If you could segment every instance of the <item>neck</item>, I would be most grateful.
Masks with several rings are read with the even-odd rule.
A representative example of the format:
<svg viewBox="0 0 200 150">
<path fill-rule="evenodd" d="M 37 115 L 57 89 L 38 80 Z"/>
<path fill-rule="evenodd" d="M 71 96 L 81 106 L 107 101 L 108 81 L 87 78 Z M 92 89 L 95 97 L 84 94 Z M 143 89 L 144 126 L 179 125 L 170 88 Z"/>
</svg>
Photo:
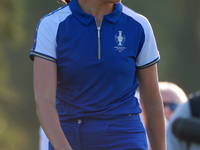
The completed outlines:
<svg viewBox="0 0 200 150">
<path fill-rule="evenodd" d="M 114 3 L 103 2 L 99 0 L 78 0 L 79 5 L 83 12 L 87 13 L 88 14 L 93 15 L 96 19 L 98 26 L 100 25 L 102 20 L 103 16 L 108 14 L 112 12 L 114 8 Z"/>
</svg>

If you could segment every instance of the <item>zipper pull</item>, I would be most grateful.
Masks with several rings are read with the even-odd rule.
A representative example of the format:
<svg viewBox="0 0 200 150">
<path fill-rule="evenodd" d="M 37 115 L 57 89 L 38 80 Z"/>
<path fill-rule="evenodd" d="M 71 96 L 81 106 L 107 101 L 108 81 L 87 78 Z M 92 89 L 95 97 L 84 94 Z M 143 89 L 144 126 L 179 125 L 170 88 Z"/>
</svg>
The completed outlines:
<svg viewBox="0 0 200 150">
<path fill-rule="evenodd" d="M 98 27 L 97 26 L 98 34 L 98 38 L 100 38 L 100 29 L 102 28 Z"/>
<path fill-rule="evenodd" d="M 98 33 L 98 57 L 99 61 L 101 58 L 101 49 L 100 42 L 101 44 L 100 39 L 100 33 L 101 27 L 97 27 Z"/>
</svg>

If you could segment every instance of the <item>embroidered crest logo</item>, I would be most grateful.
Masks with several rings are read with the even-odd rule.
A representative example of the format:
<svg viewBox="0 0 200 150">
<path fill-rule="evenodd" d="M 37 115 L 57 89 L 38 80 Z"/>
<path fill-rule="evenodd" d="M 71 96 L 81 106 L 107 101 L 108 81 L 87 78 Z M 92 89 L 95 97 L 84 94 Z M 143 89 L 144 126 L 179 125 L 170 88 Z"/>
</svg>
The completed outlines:
<svg viewBox="0 0 200 150">
<path fill-rule="evenodd" d="M 123 46 L 123 44 L 126 40 L 126 38 L 127 37 L 123 36 L 122 31 L 117 31 L 119 32 L 118 35 L 115 35 L 115 40 L 118 44 L 119 45 L 113 48 L 116 48 L 116 51 L 121 52 L 122 52 L 127 48 Z"/>
</svg>

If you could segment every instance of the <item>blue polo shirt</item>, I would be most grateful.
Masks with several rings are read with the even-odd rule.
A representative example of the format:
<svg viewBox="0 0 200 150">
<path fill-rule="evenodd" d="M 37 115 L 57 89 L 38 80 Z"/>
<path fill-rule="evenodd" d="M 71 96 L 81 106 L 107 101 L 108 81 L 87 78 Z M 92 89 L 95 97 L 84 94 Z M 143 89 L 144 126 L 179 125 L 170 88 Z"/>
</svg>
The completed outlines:
<svg viewBox="0 0 200 150">
<path fill-rule="evenodd" d="M 135 75 L 136 69 L 144 69 L 158 62 L 160 59 L 152 29 L 147 19 L 143 16 L 133 11 L 120 3 L 116 4 L 113 12 L 103 17 L 100 28 L 97 25 L 94 16 L 84 13 L 79 6 L 77 0 L 72 0 L 70 3 L 43 17 L 37 27 L 34 43 L 30 56 L 33 61 L 34 56 L 35 56 L 57 63 L 57 81 L 56 106 L 61 121 L 75 118 L 86 117 L 107 119 L 116 117 L 127 114 L 132 114 L 141 113 L 141 111 L 137 98 L 135 98 L 135 92 L 138 87 L 136 73 Z"/>
</svg>

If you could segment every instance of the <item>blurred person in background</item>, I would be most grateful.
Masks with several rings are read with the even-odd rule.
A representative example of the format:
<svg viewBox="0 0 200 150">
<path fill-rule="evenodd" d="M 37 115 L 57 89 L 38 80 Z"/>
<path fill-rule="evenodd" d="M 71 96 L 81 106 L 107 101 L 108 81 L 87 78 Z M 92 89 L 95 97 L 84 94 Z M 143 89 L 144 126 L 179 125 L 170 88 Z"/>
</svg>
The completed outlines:
<svg viewBox="0 0 200 150">
<path fill-rule="evenodd" d="M 164 112 L 165 116 L 168 121 L 170 120 L 170 118 L 174 112 L 178 105 L 179 105 L 187 101 L 187 97 L 184 91 L 184 90 L 174 83 L 165 81 L 163 82 L 159 82 L 159 90 L 160 88 L 161 95 L 163 99 L 164 108 Z"/>
<path fill-rule="evenodd" d="M 197 92 L 188 96 L 188 101 L 178 106 L 171 118 L 169 122 L 169 125 L 167 129 L 167 150 L 200 150 L 200 91 Z"/>
</svg>

